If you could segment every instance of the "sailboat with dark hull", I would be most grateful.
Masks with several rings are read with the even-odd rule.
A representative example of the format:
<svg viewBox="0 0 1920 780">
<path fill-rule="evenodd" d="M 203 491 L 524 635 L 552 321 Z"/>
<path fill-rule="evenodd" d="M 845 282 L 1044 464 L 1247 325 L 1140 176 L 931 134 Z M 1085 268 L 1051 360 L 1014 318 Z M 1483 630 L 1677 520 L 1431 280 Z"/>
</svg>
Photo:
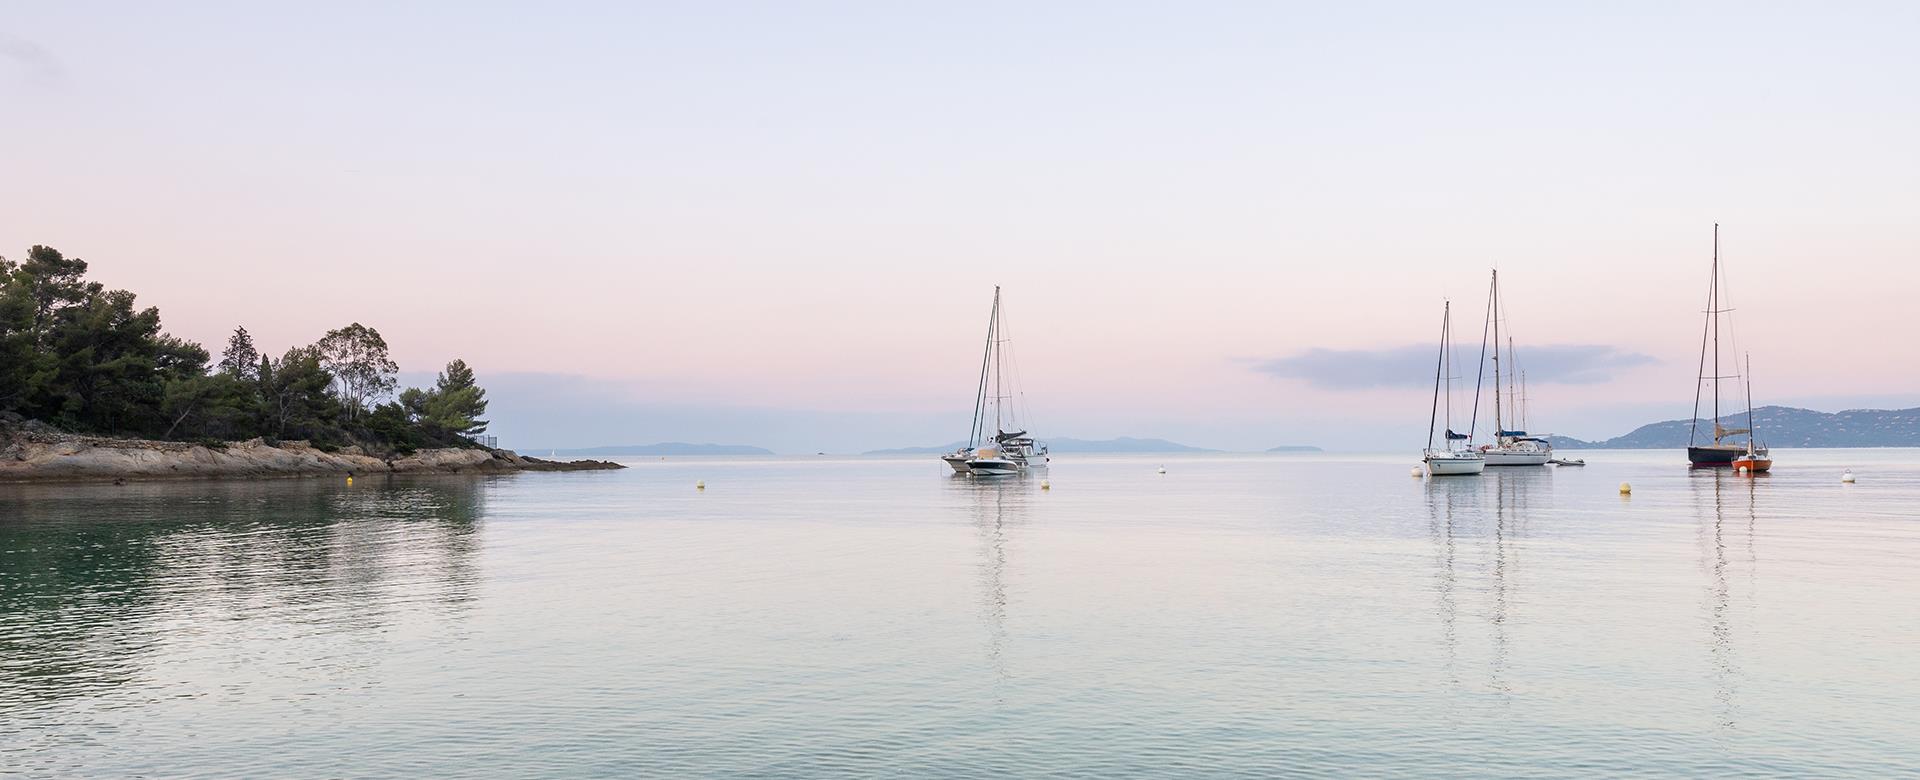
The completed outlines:
<svg viewBox="0 0 1920 780">
<path fill-rule="evenodd" d="M 1747 395 L 1747 428 L 1730 428 L 1723 425 L 1720 403 L 1722 382 L 1728 379 L 1744 379 L 1739 373 L 1723 376 L 1720 352 L 1722 316 L 1733 309 L 1722 308 L 1722 272 L 1718 252 L 1718 223 L 1714 227 L 1714 246 L 1709 296 L 1703 333 L 1700 367 L 1687 451 L 1691 467 L 1734 467 L 1737 459 L 1756 464 L 1764 460 L 1765 466 L 1754 471 L 1772 466 L 1766 447 L 1753 439 L 1750 386 Z M 1704 441 L 1699 427 L 1703 389 L 1711 383 L 1711 441 Z"/>
</svg>

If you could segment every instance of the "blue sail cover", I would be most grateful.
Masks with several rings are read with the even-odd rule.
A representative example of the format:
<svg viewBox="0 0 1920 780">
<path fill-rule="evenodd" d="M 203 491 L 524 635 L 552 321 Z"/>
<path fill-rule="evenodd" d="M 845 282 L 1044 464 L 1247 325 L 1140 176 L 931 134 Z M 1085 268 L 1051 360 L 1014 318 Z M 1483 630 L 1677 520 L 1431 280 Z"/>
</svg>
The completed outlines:
<svg viewBox="0 0 1920 780">
<path fill-rule="evenodd" d="M 1501 430 L 1496 433 L 1497 436 L 1504 437 L 1524 437 L 1528 435 L 1526 431 L 1510 430 Z"/>
<path fill-rule="evenodd" d="M 1446 439 L 1451 441 L 1460 440 L 1466 440 L 1470 438 L 1468 435 L 1454 432 L 1450 429 L 1448 429 L 1445 434 Z"/>
</svg>

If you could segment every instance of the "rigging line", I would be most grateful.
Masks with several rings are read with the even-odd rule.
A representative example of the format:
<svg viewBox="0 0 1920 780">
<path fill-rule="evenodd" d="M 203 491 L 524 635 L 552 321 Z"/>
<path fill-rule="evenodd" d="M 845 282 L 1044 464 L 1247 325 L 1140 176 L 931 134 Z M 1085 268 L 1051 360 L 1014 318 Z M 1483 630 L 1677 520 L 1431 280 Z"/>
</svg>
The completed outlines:
<svg viewBox="0 0 1920 780">
<path fill-rule="evenodd" d="M 1011 345 L 1013 339 L 1006 337 L 1002 340 L 1008 350 L 1007 362 L 1011 365 L 1012 377 L 1010 383 L 1011 398 L 1014 402 L 1011 417 L 1013 427 L 1017 430 L 1024 430 L 1030 425 L 1032 417 L 1024 390 L 1025 384 L 1018 353 Z M 1005 315 L 1003 310 L 1002 319 Z"/>
<path fill-rule="evenodd" d="M 1700 400 L 1706 376 L 1706 370 L 1705 366 L 1708 332 L 1713 315 L 1709 313 L 1703 323 L 1703 331 L 1700 356 L 1697 367 L 1696 392 L 1691 416 L 1689 438 L 1689 446 L 1693 446 L 1696 442 L 1696 438 Z M 1715 305 L 1711 284 L 1707 310 L 1711 312 Z M 1717 260 L 1717 224 L 1716 226 L 1716 262 Z"/>
<path fill-rule="evenodd" d="M 1748 375 L 1745 379 L 1747 406 L 1748 450 L 1752 452 L 1756 445 L 1751 398 L 1750 355 L 1745 355 L 1745 371 Z"/>
<path fill-rule="evenodd" d="M 1440 383 L 1443 370 L 1446 350 L 1447 314 L 1443 314 L 1443 324 L 1439 351 L 1436 361 L 1436 366 L 1433 402 L 1430 412 L 1429 438 L 1427 444 L 1427 449 L 1432 450 L 1433 436 L 1438 417 L 1438 410 L 1440 395 Z M 1443 311 L 1450 312 L 1450 301 L 1443 303 Z"/>
<path fill-rule="evenodd" d="M 982 413 L 985 401 L 988 360 L 991 354 L 994 334 L 991 316 L 985 350 L 983 351 L 982 366 L 977 384 L 975 405 L 972 424 L 970 430 L 968 445 L 969 450 L 976 448 L 979 442 Z M 997 307 L 998 288 L 996 287 L 995 299 Z"/>
<path fill-rule="evenodd" d="M 1493 403 L 1495 440 L 1498 432 L 1504 427 L 1502 409 L 1500 362 L 1499 358 L 1500 336 L 1500 319 L 1502 315 L 1499 298 L 1497 269 L 1492 272 L 1489 296 L 1489 319 L 1492 334 L 1493 370 Z M 1484 354 L 1487 346 L 1486 337 L 1483 329 L 1483 372 L 1484 370 Z"/>
<path fill-rule="evenodd" d="M 1714 249 L 1713 256 L 1713 276 L 1710 286 L 1712 299 L 1709 308 L 1716 308 L 1720 305 L 1719 290 L 1720 278 L 1718 224 L 1715 222 L 1713 234 Z M 1717 378 L 1714 382 L 1713 405 L 1714 429 L 1714 443 L 1718 446 L 1722 437 L 1721 432 L 1719 406 L 1721 383 Z M 1720 325 L 1718 313 L 1712 316 L 1713 350 L 1714 375 L 1718 375 L 1720 368 Z"/>
<path fill-rule="evenodd" d="M 1485 377 L 1486 369 L 1487 334 L 1492 322 L 1493 300 L 1490 296 L 1488 305 L 1489 317 L 1483 324 L 1483 335 L 1474 398 L 1473 414 L 1471 418 L 1468 434 L 1470 438 L 1477 427 L 1477 417 L 1482 383 Z M 1496 406 L 1496 420 L 1498 419 Z"/>
</svg>

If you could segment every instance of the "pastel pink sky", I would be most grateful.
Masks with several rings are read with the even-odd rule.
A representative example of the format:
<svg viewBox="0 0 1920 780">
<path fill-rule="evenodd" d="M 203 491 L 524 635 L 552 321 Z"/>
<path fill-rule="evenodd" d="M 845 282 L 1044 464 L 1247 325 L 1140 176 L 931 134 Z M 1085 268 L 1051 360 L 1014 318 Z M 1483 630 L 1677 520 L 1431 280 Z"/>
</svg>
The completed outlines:
<svg viewBox="0 0 1920 780">
<path fill-rule="evenodd" d="M 541 381 L 607 405 L 605 436 L 642 441 L 701 436 L 698 425 L 616 420 L 624 404 L 838 420 L 862 414 L 857 437 L 783 429 L 775 449 L 935 444 L 963 436 L 992 285 L 1003 285 L 1031 406 L 1046 435 L 1162 436 L 1204 446 L 1250 448 L 1297 442 L 1386 448 L 1425 440 L 1424 376 L 1396 387 L 1330 388 L 1260 370 L 1264 362 L 1317 349 L 1371 351 L 1432 344 L 1443 297 L 1457 301 L 1460 341 L 1477 343 L 1488 268 L 1500 266 L 1521 351 L 1588 344 L 1653 359 L 1609 368 L 1600 382 L 1532 386 L 1534 426 L 1594 438 L 1689 412 L 1713 222 L 1720 222 L 1741 346 L 1753 353 L 1758 403 L 1920 405 L 1920 347 L 1910 338 L 1920 271 L 1920 62 L 1910 42 L 1920 11 L 1899 2 L 1756 9 L 1749 4 L 1624 4 L 1584 14 L 1517 3 L 1438 10 L 1423 5 L 979 6 L 910 11 L 889 5 L 603 6 L 330 5 L 269 11 L 244 4 L 74 5 L 16 6 L 0 25 L 0 255 L 47 243 L 89 260 L 97 278 L 160 306 L 170 331 L 216 348 L 238 323 L 274 352 L 354 320 L 380 328 L 406 371 L 429 372 L 456 355 L 498 378 L 497 429 L 527 445 L 618 444 L 540 421 Z M 706 437 L 754 442 L 750 431 L 720 428 Z"/>
</svg>

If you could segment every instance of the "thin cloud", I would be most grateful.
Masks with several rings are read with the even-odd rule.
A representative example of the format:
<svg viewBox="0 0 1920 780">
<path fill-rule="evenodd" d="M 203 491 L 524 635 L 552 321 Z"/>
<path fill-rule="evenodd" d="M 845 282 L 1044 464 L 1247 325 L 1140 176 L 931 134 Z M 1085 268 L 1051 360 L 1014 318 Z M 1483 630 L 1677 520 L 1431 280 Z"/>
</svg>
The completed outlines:
<svg viewBox="0 0 1920 780">
<path fill-rule="evenodd" d="M 63 63 L 48 50 L 33 42 L 0 33 L 0 59 L 13 62 L 28 78 L 48 83 L 63 81 L 67 73 Z"/>
<path fill-rule="evenodd" d="M 1427 344 L 1371 350 L 1312 349 L 1300 354 L 1256 362 L 1254 370 L 1280 378 L 1300 380 L 1319 388 L 1335 390 L 1430 386 L 1436 359 L 1435 348 Z M 1588 385 L 1609 382 L 1617 371 L 1658 362 L 1650 356 L 1605 345 L 1548 345 L 1523 349 L 1506 367 L 1519 366 L 1530 383 Z M 1476 347 L 1471 352 L 1461 349 L 1454 369 L 1460 375 L 1473 376 L 1480 349 Z"/>
</svg>

